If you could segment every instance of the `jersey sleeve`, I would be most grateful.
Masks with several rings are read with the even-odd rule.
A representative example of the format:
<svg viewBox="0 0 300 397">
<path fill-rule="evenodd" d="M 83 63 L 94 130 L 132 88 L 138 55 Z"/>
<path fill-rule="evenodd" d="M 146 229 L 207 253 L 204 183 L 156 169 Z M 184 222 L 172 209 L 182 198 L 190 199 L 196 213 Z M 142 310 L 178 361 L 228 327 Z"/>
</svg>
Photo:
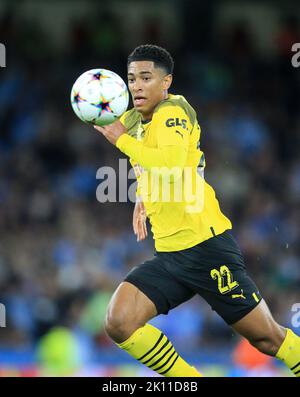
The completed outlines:
<svg viewBox="0 0 300 397">
<path fill-rule="evenodd" d="M 156 129 L 158 131 L 157 135 L 158 139 L 158 147 L 161 148 L 167 146 L 179 146 L 183 148 L 187 149 L 189 142 L 189 136 L 192 129 L 191 123 L 184 110 L 179 106 L 170 105 L 166 105 L 154 113 L 152 124 L 153 124 L 152 128 Z"/>
<path fill-rule="evenodd" d="M 142 142 L 138 142 L 127 134 L 123 134 L 117 141 L 116 146 L 124 153 L 141 165 L 144 169 L 150 169 L 154 167 L 174 168 L 173 167 L 183 168 L 185 164 L 188 150 L 189 136 L 192 126 L 186 114 L 182 108 L 178 106 L 167 105 L 158 110 L 154 113 L 151 125 L 151 134 L 156 134 L 157 138 L 157 148 L 152 148 L 144 146 Z"/>
</svg>

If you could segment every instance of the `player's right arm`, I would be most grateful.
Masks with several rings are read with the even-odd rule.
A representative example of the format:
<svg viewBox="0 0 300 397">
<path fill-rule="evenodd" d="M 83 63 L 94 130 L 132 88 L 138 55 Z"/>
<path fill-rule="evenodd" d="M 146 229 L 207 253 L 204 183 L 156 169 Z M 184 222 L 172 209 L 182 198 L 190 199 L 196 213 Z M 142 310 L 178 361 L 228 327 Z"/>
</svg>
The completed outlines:
<svg viewBox="0 0 300 397">
<path fill-rule="evenodd" d="M 156 148 L 144 146 L 142 142 L 139 142 L 135 139 L 127 134 L 122 134 L 116 142 L 116 146 L 124 153 L 147 170 L 154 168 L 159 168 L 163 171 L 166 169 L 178 168 L 179 171 L 182 170 L 186 162 L 189 142 L 189 138 L 192 126 L 188 118 L 183 109 L 177 106 L 166 106 L 154 114 L 151 126 L 151 133 L 157 135 L 158 143 Z"/>
</svg>

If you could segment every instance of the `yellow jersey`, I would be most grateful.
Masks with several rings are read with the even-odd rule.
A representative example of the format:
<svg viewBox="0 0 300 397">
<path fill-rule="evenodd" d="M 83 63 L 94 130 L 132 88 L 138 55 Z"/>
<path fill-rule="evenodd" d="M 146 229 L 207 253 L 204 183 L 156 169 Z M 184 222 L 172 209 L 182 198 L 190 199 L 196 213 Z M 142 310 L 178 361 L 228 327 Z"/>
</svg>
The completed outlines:
<svg viewBox="0 0 300 397">
<path fill-rule="evenodd" d="M 141 114 L 133 108 L 123 114 L 120 120 L 126 128 L 127 134 L 122 134 L 115 145 L 129 157 L 138 181 L 137 193 L 144 203 L 155 242 L 156 251 L 177 251 L 189 248 L 227 230 L 232 228 L 231 222 L 221 211 L 214 190 L 204 179 L 204 172 L 205 162 L 204 155 L 200 148 L 200 140 L 201 130 L 197 120 L 195 111 L 183 96 L 169 94 L 167 98 L 158 104 L 150 121 L 142 121 Z"/>
</svg>

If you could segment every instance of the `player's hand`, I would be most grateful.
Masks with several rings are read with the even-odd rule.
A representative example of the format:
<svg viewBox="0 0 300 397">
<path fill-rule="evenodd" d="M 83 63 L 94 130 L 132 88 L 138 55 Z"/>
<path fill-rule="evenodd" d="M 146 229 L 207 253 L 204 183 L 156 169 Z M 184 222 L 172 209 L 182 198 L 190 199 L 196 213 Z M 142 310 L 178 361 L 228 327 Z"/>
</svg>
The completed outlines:
<svg viewBox="0 0 300 397">
<path fill-rule="evenodd" d="M 102 127 L 95 125 L 94 124 L 94 128 L 104 136 L 108 141 L 114 145 L 116 145 L 116 143 L 118 139 L 122 134 L 126 133 L 126 129 L 124 125 L 118 120 L 113 123 L 106 126 Z"/>
<path fill-rule="evenodd" d="M 146 212 L 144 205 L 142 201 L 137 201 L 135 205 L 135 206 L 133 214 L 133 227 L 134 233 L 137 237 L 137 241 L 141 241 L 145 239 L 148 235 L 147 231 L 146 220 L 147 219 Z"/>
</svg>

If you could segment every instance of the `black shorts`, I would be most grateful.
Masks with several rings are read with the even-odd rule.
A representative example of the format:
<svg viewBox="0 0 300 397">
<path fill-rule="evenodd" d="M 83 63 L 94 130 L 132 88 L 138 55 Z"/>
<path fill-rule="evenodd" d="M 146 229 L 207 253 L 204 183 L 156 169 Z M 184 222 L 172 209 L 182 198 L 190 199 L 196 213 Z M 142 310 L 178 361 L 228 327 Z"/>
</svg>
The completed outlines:
<svg viewBox="0 0 300 397">
<path fill-rule="evenodd" d="M 262 299 L 257 287 L 247 274 L 242 254 L 235 240 L 228 230 L 221 234 L 213 237 L 191 248 L 174 252 L 156 252 L 153 259 L 133 268 L 126 277 L 124 281 L 130 282 L 140 290 L 155 304 L 158 314 L 167 314 L 169 310 L 174 308 L 198 294 L 205 299 L 218 314 L 229 324 L 233 324 L 250 312 Z"/>
</svg>

